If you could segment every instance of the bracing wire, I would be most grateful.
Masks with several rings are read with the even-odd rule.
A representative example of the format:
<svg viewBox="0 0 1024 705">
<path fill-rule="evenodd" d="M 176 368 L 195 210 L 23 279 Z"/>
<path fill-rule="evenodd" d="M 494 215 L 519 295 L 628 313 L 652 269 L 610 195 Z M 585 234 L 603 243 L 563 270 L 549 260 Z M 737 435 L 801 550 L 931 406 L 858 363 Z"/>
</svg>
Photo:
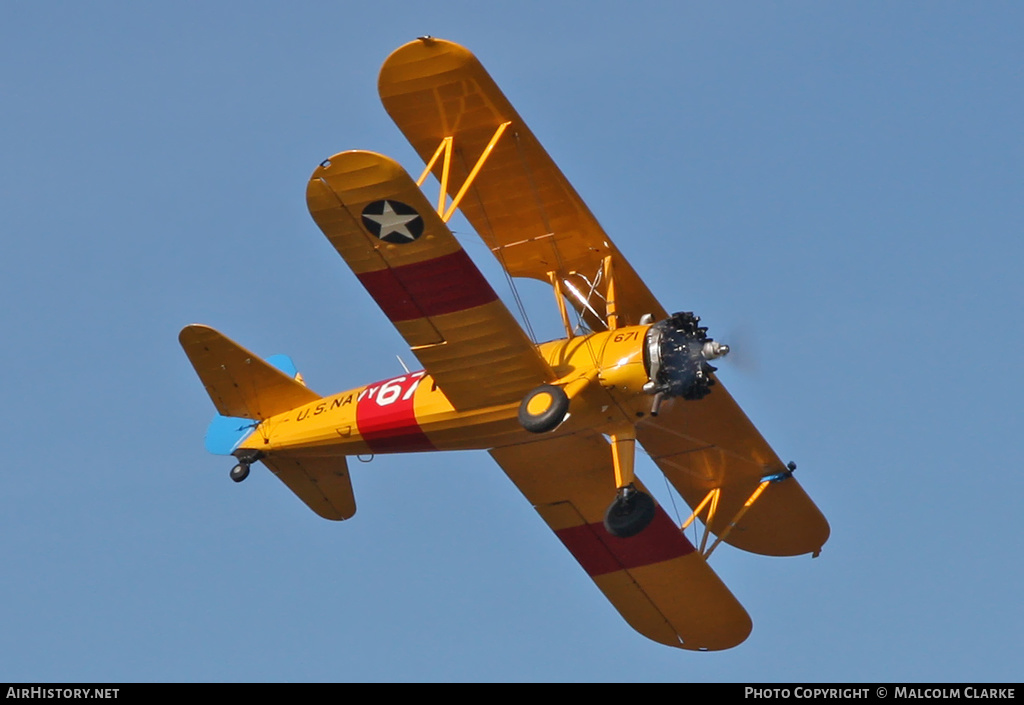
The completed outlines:
<svg viewBox="0 0 1024 705">
<path fill-rule="evenodd" d="M 511 292 L 524 327 L 531 341 L 536 345 L 538 341 L 513 277 L 509 274 L 502 247 L 492 249 L 500 264 L 502 270 Z M 470 188 L 470 195 L 476 199 L 480 211 L 485 221 L 487 230 L 491 233 L 491 241 L 495 240 L 488 213 L 477 188 Z M 454 151 L 464 171 L 468 171 L 465 156 L 462 150 L 456 147 Z"/>
<path fill-rule="evenodd" d="M 531 323 L 519 293 L 513 277 L 509 274 L 504 255 L 503 248 L 497 248 L 496 253 L 506 280 L 510 288 L 518 310 L 526 331 L 534 345 L 538 345 L 538 340 Z"/>
</svg>

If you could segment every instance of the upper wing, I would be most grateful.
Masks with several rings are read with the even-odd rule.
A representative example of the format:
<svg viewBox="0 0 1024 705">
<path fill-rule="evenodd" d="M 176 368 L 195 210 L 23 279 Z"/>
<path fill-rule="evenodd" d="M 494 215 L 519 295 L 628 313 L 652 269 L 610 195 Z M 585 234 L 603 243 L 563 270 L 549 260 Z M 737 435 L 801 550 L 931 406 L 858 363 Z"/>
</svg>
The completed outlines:
<svg viewBox="0 0 1024 705">
<path fill-rule="evenodd" d="M 600 434 L 566 436 L 495 449 L 489 451 L 615 607 L 636 630 L 660 643 L 692 650 L 720 650 L 742 643 L 751 630 L 751 621 L 745 610 L 660 507 L 652 524 L 635 536 L 627 539 L 613 537 L 603 527 L 603 518 L 609 499 L 615 493 L 610 446 Z"/>
<path fill-rule="evenodd" d="M 668 315 L 601 228 L 596 219 L 479 62 L 468 50 L 454 43 L 430 38 L 408 43 L 391 54 L 381 69 L 378 87 L 385 108 L 424 161 L 429 161 L 444 138 L 451 138 L 454 152 L 446 182 L 449 195 L 456 196 L 500 125 L 509 123 L 487 158 L 459 207 L 511 276 L 529 277 L 548 281 L 557 276 L 565 294 L 593 330 L 603 330 L 607 279 L 601 274 L 604 258 L 611 255 L 615 276 L 615 296 L 620 325 L 635 325 L 647 312 L 659 319 Z M 444 163 L 438 160 L 433 172 L 443 182 Z"/>
<path fill-rule="evenodd" d="M 307 203 L 314 220 L 392 322 L 453 406 L 459 410 L 520 401 L 531 388 L 555 378 L 550 368 L 408 174 L 393 160 L 372 152 L 352 151 L 338 154 L 318 166 L 307 187 Z"/>
<path fill-rule="evenodd" d="M 637 425 L 637 438 L 658 466 L 691 507 L 696 509 L 712 490 L 719 490 L 716 509 L 708 525 L 719 537 L 729 529 L 725 541 L 739 548 L 761 554 L 781 556 L 817 553 L 829 537 L 830 529 L 824 516 L 793 477 L 770 483 L 732 527 L 727 529 L 766 476 L 785 471 L 785 466 L 719 381 L 709 395 L 698 401 L 675 400 L 665 404 L 657 417 L 648 416 Z"/>
<path fill-rule="evenodd" d="M 386 110 L 422 158 L 429 162 L 443 140 L 451 137 L 454 153 L 446 180 L 440 159 L 432 169 L 453 197 L 461 190 L 472 170 L 502 125 L 509 123 L 497 139 L 459 207 L 511 275 L 563 281 L 563 291 L 594 331 L 605 327 L 602 312 L 609 282 L 602 276 L 604 259 L 610 255 L 614 272 L 616 309 L 622 325 L 636 324 L 646 312 L 659 319 L 668 315 L 616 248 L 582 200 L 475 57 L 458 44 L 436 39 L 421 39 L 402 46 L 388 57 L 381 69 L 378 86 Z M 687 501 L 695 508 L 713 488 L 721 489 L 718 509 L 710 525 L 720 535 L 757 487 L 762 477 L 785 467 L 721 384 L 701 402 L 677 402 L 659 417 L 640 424 L 637 437 Z M 756 552 L 781 556 L 818 550 L 828 537 L 828 523 L 793 478 L 770 485 L 726 538 L 731 544 Z"/>
</svg>

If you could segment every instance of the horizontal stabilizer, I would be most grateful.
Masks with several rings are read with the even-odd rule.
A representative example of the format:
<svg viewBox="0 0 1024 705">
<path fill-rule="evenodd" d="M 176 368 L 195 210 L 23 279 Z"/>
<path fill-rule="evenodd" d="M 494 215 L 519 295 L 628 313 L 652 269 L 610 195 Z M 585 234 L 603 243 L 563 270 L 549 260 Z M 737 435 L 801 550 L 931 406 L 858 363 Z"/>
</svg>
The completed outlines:
<svg viewBox="0 0 1024 705">
<path fill-rule="evenodd" d="M 263 463 L 315 512 L 323 518 L 339 521 L 351 518 L 356 510 L 354 495 L 345 457 L 307 457 L 285 453 L 276 453 L 262 459 Z"/>
<path fill-rule="evenodd" d="M 178 339 L 221 416 L 262 420 L 321 398 L 292 376 L 260 358 L 213 329 L 202 325 L 188 325 L 181 332 Z M 283 363 L 283 360 L 275 358 L 275 362 Z"/>
</svg>

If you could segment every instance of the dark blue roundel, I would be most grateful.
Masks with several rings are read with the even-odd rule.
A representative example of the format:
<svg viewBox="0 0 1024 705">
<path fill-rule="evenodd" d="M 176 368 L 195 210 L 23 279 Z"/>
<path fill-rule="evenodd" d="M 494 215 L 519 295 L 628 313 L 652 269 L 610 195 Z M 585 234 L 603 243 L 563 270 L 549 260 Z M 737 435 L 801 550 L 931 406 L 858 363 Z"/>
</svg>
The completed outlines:
<svg viewBox="0 0 1024 705">
<path fill-rule="evenodd" d="M 371 234 L 383 241 L 395 244 L 404 244 L 414 241 L 422 235 L 424 227 L 424 222 L 414 208 L 401 202 L 392 200 L 380 200 L 369 204 L 362 210 L 362 220 L 364 225 Z"/>
</svg>

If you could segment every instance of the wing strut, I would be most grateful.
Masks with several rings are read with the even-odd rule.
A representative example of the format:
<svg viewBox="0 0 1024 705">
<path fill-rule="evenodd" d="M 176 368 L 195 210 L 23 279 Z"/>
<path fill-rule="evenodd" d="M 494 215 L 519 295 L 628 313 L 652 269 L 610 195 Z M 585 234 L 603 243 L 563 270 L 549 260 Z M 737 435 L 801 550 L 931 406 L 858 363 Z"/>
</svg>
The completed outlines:
<svg viewBox="0 0 1024 705">
<path fill-rule="evenodd" d="M 682 531 L 689 527 L 705 508 L 707 508 L 706 517 L 702 517 L 705 527 L 703 533 L 699 550 L 706 560 L 718 546 L 722 542 L 728 538 L 732 531 L 762 494 L 771 484 L 781 482 L 791 477 L 796 467 L 791 461 L 786 471 L 765 476 L 757 487 L 709 548 L 705 549 L 710 531 L 708 527 L 714 520 L 718 505 L 718 501 L 721 494 L 721 488 L 713 488 L 696 507 L 689 517 L 680 527 Z M 818 551 L 812 555 L 817 556 Z"/>
<path fill-rule="evenodd" d="M 564 294 L 559 277 L 555 271 L 549 271 L 547 274 L 554 291 L 561 319 L 567 335 L 570 340 L 575 337 L 575 331 L 569 319 L 565 302 Z"/>
<path fill-rule="evenodd" d="M 448 180 L 450 171 L 451 155 L 454 143 L 454 136 L 448 136 L 444 137 L 416 183 L 417 186 L 422 186 L 439 158 L 443 155 L 442 172 L 437 208 L 437 212 L 443 222 L 447 223 L 466 194 L 504 132 L 512 121 L 507 121 L 499 125 L 464 182 L 450 204 L 445 208 Z"/>
<path fill-rule="evenodd" d="M 617 312 L 614 274 L 612 256 L 608 255 L 603 258 L 603 272 L 606 282 L 606 323 L 608 330 L 614 330 L 619 328 L 619 316 Z"/>
<path fill-rule="evenodd" d="M 603 258 L 601 267 L 594 281 L 590 287 L 590 293 L 587 297 L 583 297 L 580 291 L 570 282 L 568 278 L 562 279 L 556 270 L 547 271 L 547 277 L 553 288 L 562 322 L 568 338 L 572 339 L 575 335 L 575 331 L 569 320 L 564 298 L 570 294 L 574 295 L 577 301 L 593 315 L 596 321 L 604 322 L 607 330 L 614 330 L 621 327 L 621 317 L 618 311 L 615 282 L 615 278 L 612 255 Z M 606 282 L 605 313 L 603 317 L 589 302 L 601 280 Z M 570 272 L 569 275 L 575 275 L 587 280 L 577 272 Z"/>
</svg>

